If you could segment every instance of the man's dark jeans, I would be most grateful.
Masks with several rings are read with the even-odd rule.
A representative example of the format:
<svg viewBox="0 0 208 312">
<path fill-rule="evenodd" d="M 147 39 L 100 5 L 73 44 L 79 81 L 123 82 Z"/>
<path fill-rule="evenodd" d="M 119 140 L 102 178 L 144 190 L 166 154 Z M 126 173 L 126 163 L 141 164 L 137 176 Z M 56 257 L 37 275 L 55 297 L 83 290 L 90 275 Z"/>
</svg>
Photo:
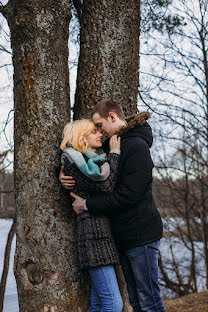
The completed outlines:
<svg viewBox="0 0 208 312">
<path fill-rule="evenodd" d="M 133 308 L 135 312 L 165 312 L 162 302 L 159 289 L 158 282 L 158 250 L 160 242 L 158 239 L 158 241 L 142 246 L 135 247 L 135 248 L 124 251 L 121 255 L 121 263 L 123 271 L 127 285 L 130 303 Z"/>
</svg>

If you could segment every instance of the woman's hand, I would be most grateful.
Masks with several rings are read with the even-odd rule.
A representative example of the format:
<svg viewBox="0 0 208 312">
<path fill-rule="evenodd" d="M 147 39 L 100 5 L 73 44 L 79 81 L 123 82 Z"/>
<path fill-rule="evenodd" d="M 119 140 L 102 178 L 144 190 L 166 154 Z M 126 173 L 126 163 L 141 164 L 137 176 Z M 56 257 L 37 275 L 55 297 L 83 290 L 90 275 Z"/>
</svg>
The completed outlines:
<svg viewBox="0 0 208 312">
<path fill-rule="evenodd" d="M 117 149 L 120 150 L 120 137 L 116 136 L 118 135 L 113 135 L 110 139 L 109 143 L 110 149 L 111 150 Z"/>
</svg>

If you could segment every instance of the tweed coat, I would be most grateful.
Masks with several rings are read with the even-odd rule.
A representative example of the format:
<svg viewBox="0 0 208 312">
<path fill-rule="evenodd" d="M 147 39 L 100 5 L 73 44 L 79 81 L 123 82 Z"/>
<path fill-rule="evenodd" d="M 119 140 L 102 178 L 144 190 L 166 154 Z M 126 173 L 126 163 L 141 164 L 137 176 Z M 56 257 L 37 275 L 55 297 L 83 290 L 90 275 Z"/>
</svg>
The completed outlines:
<svg viewBox="0 0 208 312">
<path fill-rule="evenodd" d="M 82 268 L 97 267 L 105 265 L 119 263 L 119 259 L 118 254 L 112 234 L 109 218 L 103 215 L 97 216 L 90 214 L 87 210 L 81 214 L 76 216 L 77 220 L 76 232 L 77 246 L 77 255 L 78 265 Z M 67 153 L 63 152 L 62 156 L 62 160 L 64 164 L 64 171 L 66 176 L 73 176 L 76 182 L 73 192 L 83 198 L 88 198 L 92 193 L 106 192 L 112 191 L 116 183 L 117 171 L 119 163 L 120 155 L 115 153 L 110 153 L 107 157 L 110 167 L 110 175 L 106 180 L 97 182 L 93 181 L 82 173 Z M 85 155 L 82 156 L 87 160 Z"/>
</svg>

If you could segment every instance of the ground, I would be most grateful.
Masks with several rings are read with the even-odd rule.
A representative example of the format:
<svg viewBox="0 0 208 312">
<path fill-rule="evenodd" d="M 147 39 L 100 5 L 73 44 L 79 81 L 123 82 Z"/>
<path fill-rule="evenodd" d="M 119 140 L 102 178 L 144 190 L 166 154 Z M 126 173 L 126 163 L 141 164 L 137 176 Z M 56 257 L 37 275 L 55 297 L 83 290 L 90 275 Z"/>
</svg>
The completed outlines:
<svg viewBox="0 0 208 312">
<path fill-rule="evenodd" d="M 208 312 L 208 289 L 207 291 L 199 292 L 201 293 L 192 294 L 178 298 L 169 300 L 164 300 L 165 311 L 168 312 Z"/>
</svg>

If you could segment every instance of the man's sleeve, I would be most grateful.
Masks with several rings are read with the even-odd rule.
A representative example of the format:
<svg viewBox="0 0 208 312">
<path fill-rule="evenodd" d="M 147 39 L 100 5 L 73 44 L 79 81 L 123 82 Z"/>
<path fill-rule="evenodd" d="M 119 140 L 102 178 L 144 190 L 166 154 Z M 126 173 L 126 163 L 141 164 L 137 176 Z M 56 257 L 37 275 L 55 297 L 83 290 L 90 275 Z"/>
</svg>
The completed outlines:
<svg viewBox="0 0 208 312">
<path fill-rule="evenodd" d="M 150 156 L 149 147 L 144 143 L 140 143 L 130 147 L 127 153 L 127 158 L 124 160 L 123 167 L 119 169 L 125 173 L 123 175 L 121 172 L 121 180 L 117 182 L 117 187 L 115 191 L 106 193 L 101 193 L 95 194 L 86 200 L 86 205 L 89 211 L 94 214 L 103 214 L 110 215 L 116 213 L 117 211 L 128 210 L 144 197 L 146 191 L 149 184 L 152 180 L 152 172 L 153 164 Z"/>
</svg>

